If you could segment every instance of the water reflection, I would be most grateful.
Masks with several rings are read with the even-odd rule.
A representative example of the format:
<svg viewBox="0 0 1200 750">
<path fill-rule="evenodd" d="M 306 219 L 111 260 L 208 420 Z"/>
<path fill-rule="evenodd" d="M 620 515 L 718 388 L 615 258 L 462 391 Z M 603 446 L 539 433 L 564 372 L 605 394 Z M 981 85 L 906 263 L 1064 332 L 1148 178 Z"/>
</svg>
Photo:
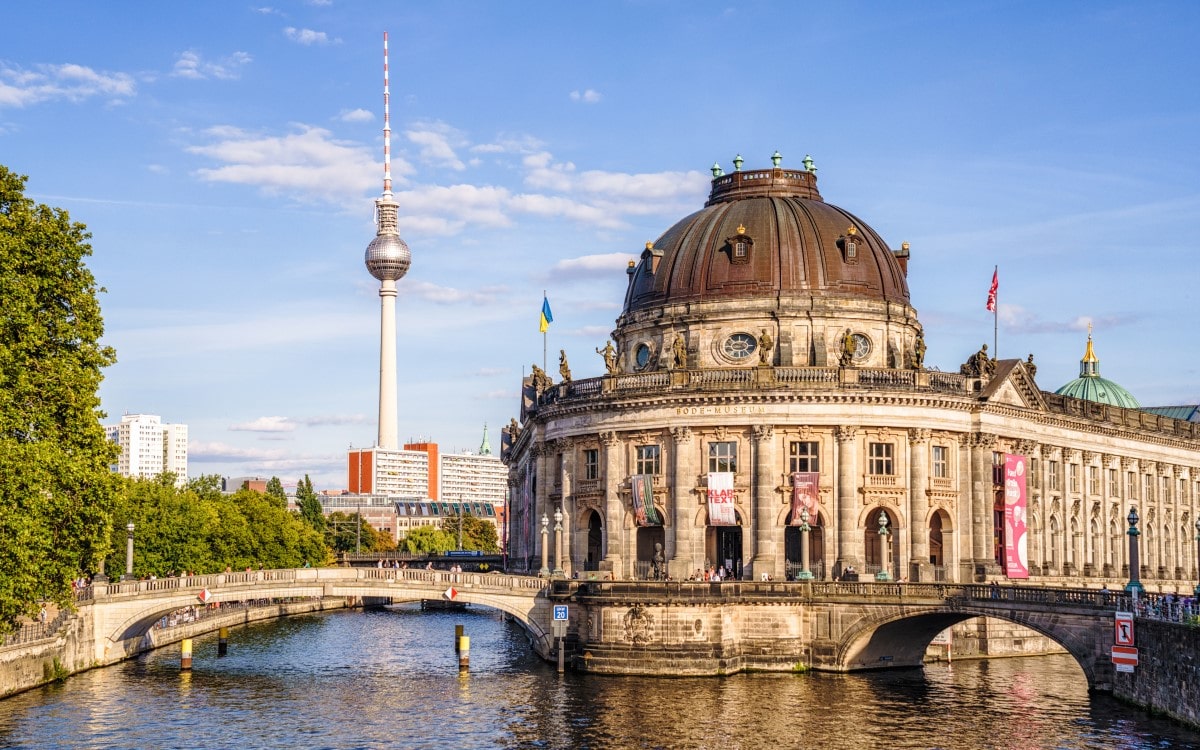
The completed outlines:
<svg viewBox="0 0 1200 750">
<path fill-rule="evenodd" d="M 307 616 L 232 631 L 228 657 L 216 657 L 216 637 L 197 639 L 192 674 L 180 674 L 178 647 L 0 702 L 0 747 L 125 748 L 137 747 L 436 748 L 810 748 L 936 748 L 982 750 L 990 748 L 1200 748 L 1196 735 L 1101 696 L 1089 696 L 1081 669 L 1067 656 L 929 665 L 926 669 L 849 675 L 748 674 L 718 679 L 658 679 L 569 674 L 561 676 L 531 655 L 523 631 L 486 610 L 457 613 L 405 609 L 388 612 L 344 612 Z M 463 623 L 471 640 L 471 670 L 460 674 L 453 646 L 454 624 Z"/>
</svg>

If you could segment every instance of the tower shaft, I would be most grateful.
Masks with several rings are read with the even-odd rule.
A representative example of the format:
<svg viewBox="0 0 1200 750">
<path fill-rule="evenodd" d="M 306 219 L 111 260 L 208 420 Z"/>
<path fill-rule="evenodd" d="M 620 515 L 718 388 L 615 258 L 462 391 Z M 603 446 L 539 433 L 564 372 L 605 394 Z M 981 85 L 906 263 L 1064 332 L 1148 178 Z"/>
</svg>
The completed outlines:
<svg viewBox="0 0 1200 750">
<path fill-rule="evenodd" d="M 377 446 L 386 449 L 398 450 L 397 362 L 396 300 L 397 292 L 395 280 L 386 279 L 381 281 L 379 294 L 381 301 L 379 405 Z"/>
</svg>

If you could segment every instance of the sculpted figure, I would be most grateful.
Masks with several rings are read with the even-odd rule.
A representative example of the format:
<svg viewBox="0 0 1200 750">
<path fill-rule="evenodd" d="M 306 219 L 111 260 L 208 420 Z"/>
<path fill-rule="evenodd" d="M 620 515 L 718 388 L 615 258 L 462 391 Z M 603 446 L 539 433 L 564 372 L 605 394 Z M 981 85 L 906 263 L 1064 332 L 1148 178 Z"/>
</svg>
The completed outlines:
<svg viewBox="0 0 1200 750">
<path fill-rule="evenodd" d="M 673 367 L 677 369 L 685 368 L 687 360 L 687 350 L 685 338 L 680 334 L 676 338 L 672 347 L 672 351 Z"/>
<path fill-rule="evenodd" d="M 1031 377 L 1036 377 L 1037 367 L 1034 361 L 1032 353 L 1028 354 L 1028 359 L 1026 363 L 1026 367 Z"/>
<path fill-rule="evenodd" d="M 532 383 L 536 391 L 542 391 L 554 384 L 550 377 L 539 367 L 533 363 L 531 377 Z"/>
<path fill-rule="evenodd" d="M 968 359 L 966 363 L 960 367 L 960 374 L 966 375 L 970 377 L 986 377 L 991 375 L 994 371 L 994 361 L 988 355 L 986 342 L 977 353 L 972 355 Z"/>
<path fill-rule="evenodd" d="M 771 355 L 774 343 L 772 338 L 767 330 L 763 330 L 759 340 L 759 349 L 760 363 L 766 365 L 771 363 Z"/>
<path fill-rule="evenodd" d="M 563 383 L 570 382 L 572 379 L 571 374 L 565 352 L 566 351 L 560 348 L 559 372 Z"/>
<path fill-rule="evenodd" d="M 520 433 L 520 426 L 515 418 L 511 418 L 508 428 L 508 432 L 511 437 L 514 438 Z"/>
<path fill-rule="evenodd" d="M 652 565 L 653 571 L 652 575 L 654 580 L 662 580 L 664 577 L 665 559 L 661 543 L 655 542 L 655 552 L 653 558 Z"/>
<path fill-rule="evenodd" d="M 857 347 L 855 340 L 852 334 L 851 329 L 847 328 L 843 336 L 841 354 L 839 360 L 839 367 L 847 367 L 852 363 Z"/>
<path fill-rule="evenodd" d="M 596 348 L 596 352 L 602 356 L 605 363 L 607 374 L 614 375 L 619 373 L 616 351 L 610 339 L 603 350 Z"/>
<path fill-rule="evenodd" d="M 923 338 L 923 332 L 918 331 L 914 347 L 914 354 L 913 363 L 914 369 L 919 370 L 923 369 L 923 362 L 926 351 L 926 345 Z"/>
</svg>

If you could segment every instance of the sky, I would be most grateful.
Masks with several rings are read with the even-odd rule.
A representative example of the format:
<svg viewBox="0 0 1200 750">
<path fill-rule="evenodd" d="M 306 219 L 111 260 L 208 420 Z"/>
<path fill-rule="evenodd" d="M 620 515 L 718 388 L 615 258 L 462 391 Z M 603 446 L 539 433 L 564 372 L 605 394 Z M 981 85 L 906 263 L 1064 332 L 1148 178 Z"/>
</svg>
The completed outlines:
<svg viewBox="0 0 1200 750">
<path fill-rule="evenodd" d="M 298 479 L 308 473 L 319 489 L 345 488 L 346 449 L 375 443 L 378 388 L 379 285 L 363 267 L 363 253 L 374 236 L 373 201 L 382 191 L 382 33 L 390 33 L 392 167 L 401 229 L 414 258 L 398 296 L 399 438 L 434 440 L 443 451 L 476 450 L 486 423 L 495 450 L 501 427 L 517 414 L 520 379 L 544 354 L 538 319 L 544 291 L 555 315 L 546 339 L 552 376 L 562 348 L 577 379 L 603 374 L 599 354 L 622 307 L 628 260 L 706 200 L 714 161 L 728 172 L 737 153 L 749 169 L 767 168 L 776 149 L 790 168 L 813 156 L 823 199 L 859 216 L 894 247 L 910 242 L 910 298 L 926 331 L 927 366 L 953 371 L 994 334 L 986 297 L 994 267 L 999 266 L 999 356 L 1036 358 L 1038 385 L 1051 392 L 1077 376 L 1090 322 L 1102 375 L 1125 386 L 1146 406 L 1200 403 L 1197 245 L 1200 227 L 1200 4 L 1192 2 L 709 2 L 705 0 L 617 0 L 590 3 L 530 2 L 69 2 L 9 3 L 0 26 L 0 164 L 28 177 L 26 196 L 63 209 L 89 229 L 108 343 L 118 353 L 99 394 L 110 424 L 126 413 L 148 413 L 189 426 L 189 473 Z"/>
</svg>

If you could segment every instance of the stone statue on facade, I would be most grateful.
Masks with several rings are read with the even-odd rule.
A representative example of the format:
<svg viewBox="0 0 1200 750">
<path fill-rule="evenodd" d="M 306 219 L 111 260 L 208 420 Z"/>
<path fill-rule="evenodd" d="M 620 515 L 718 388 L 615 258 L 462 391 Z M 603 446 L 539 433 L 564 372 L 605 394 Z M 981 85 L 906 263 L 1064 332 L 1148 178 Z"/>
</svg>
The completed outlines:
<svg viewBox="0 0 1200 750">
<path fill-rule="evenodd" d="M 851 329 L 847 328 L 842 338 L 842 342 L 841 351 L 839 359 L 839 367 L 850 367 L 857 349 L 857 343 L 854 338 Z"/>
<path fill-rule="evenodd" d="M 759 340 L 759 350 L 760 364 L 768 366 L 771 362 L 774 343 L 772 338 L 767 330 L 763 330 Z"/>
<path fill-rule="evenodd" d="M 511 438 L 515 439 L 520 433 L 521 428 L 515 418 L 511 418 L 507 430 Z"/>
<path fill-rule="evenodd" d="M 918 370 L 923 370 L 923 363 L 926 352 L 926 345 L 923 338 L 923 331 L 918 331 L 914 345 L 913 364 L 913 369 Z"/>
<path fill-rule="evenodd" d="M 1034 358 L 1032 353 L 1030 353 L 1025 366 L 1031 378 L 1036 378 L 1037 367 L 1034 362 Z"/>
<path fill-rule="evenodd" d="M 960 368 L 960 374 L 970 377 L 989 377 L 994 373 L 995 365 L 995 361 L 989 357 L 986 342 L 977 353 L 972 355 L 968 359 Z"/>
<path fill-rule="evenodd" d="M 672 347 L 672 363 L 674 369 L 681 369 L 686 367 L 687 359 L 687 346 L 684 338 L 681 334 L 676 337 Z"/>
<path fill-rule="evenodd" d="M 655 542 L 655 552 L 652 561 L 652 576 L 654 580 L 663 580 L 665 571 L 665 558 L 663 552 L 663 548 L 661 543 Z"/>
<path fill-rule="evenodd" d="M 565 351 L 566 350 L 560 349 L 559 371 L 562 382 L 567 383 L 572 380 L 571 374 Z"/>
<path fill-rule="evenodd" d="M 533 363 L 532 368 L 531 381 L 535 391 L 541 392 L 552 386 L 553 382 L 549 376 L 539 367 Z"/>
<path fill-rule="evenodd" d="M 610 375 L 618 374 L 619 371 L 616 351 L 610 339 L 603 350 L 597 347 L 596 352 L 601 355 L 604 361 L 607 373 Z"/>
</svg>

